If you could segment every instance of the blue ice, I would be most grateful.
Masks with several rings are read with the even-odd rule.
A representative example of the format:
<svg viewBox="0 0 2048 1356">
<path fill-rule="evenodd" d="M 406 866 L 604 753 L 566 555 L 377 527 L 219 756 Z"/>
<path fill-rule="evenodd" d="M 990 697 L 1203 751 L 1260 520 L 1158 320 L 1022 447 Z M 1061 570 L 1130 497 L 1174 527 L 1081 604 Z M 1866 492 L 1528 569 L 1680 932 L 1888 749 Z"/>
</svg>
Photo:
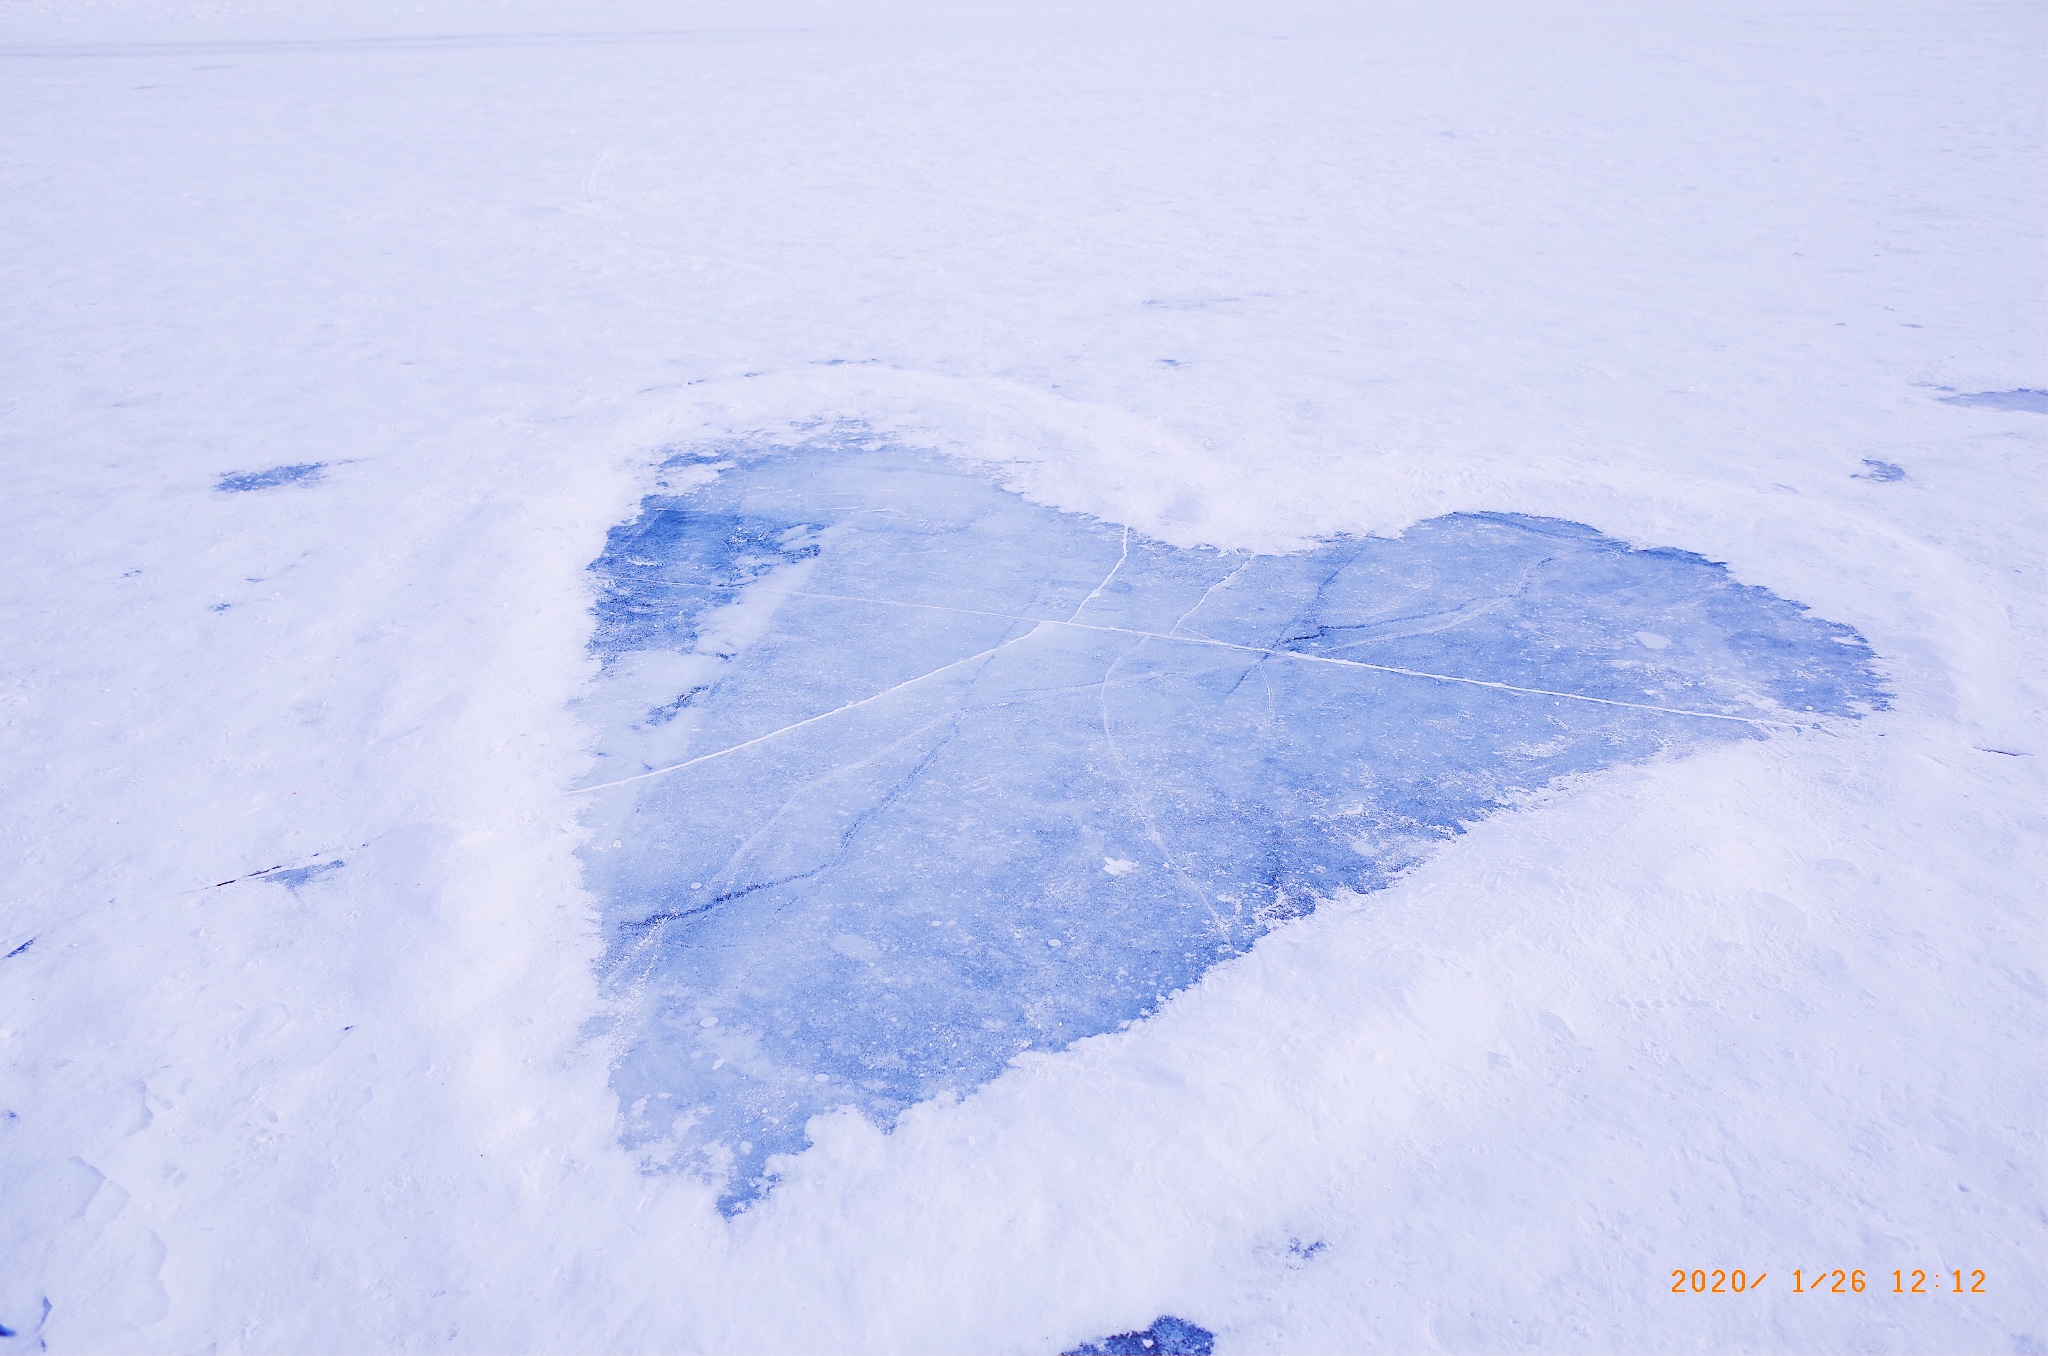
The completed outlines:
<svg viewBox="0 0 2048 1356">
<path fill-rule="evenodd" d="M 258 471 L 222 474 L 215 488 L 222 492 L 246 492 L 296 483 L 311 484 L 321 479 L 326 463 L 309 463 L 278 466 Z"/>
<path fill-rule="evenodd" d="M 344 868 L 344 860 L 337 859 L 321 863 L 293 868 L 280 869 L 258 874 L 263 879 L 271 883 L 280 884 L 295 892 L 304 886 L 330 872 Z"/>
<path fill-rule="evenodd" d="M 1901 466 L 1878 459 L 1864 458 L 1861 463 L 1866 470 L 1853 474 L 1851 478 L 1887 483 L 1897 482 L 1905 477 L 1905 471 Z"/>
<path fill-rule="evenodd" d="M 1963 393 L 1941 397 L 1942 401 L 1953 405 L 2013 412 L 2048 413 L 2048 390 L 2020 388 L 2012 390 Z"/>
<path fill-rule="evenodd" d="M 773 1155 L 802 1149 L 809 1116 L 847 1105 L 884 1126 L 914 1102 L 971 1091 L 1025 1049 L 1050 1050 L 1123 1026 L 1335 892 L 1379 890 L 1474 822 L 1561 778 L 1881 708 L 1885 699 L 1864 640 L 1692 553 L 1632 547 L 1576 523 L 1510 514 L 1458 514 L 1420 523 L 1398 538 L 1348 537 L 1284 556 L 1174 547 L 1116 525 L 1039 506 L 940 456 L 845 432 L 795 447 L 723 445 L 673 456 L 664 473 L 709 482 L 647 497 L 595 562 L 597 679 L 580 703 L 599 753 L 585 790 L 586 880 L 601 903 L 623 1135 L 649 1167 L 709 1174 L 733 1211 L 767 1188 Z"/>
<path fill-rule="evenodd" d="M 1170 1315 L 1161 1315 L 1148 1329 L 1117 1334 L 1073 1349 L 1064 1356 L 1213 1356 L 1215 1334 L 1194 1324 Z"/>
</svg>

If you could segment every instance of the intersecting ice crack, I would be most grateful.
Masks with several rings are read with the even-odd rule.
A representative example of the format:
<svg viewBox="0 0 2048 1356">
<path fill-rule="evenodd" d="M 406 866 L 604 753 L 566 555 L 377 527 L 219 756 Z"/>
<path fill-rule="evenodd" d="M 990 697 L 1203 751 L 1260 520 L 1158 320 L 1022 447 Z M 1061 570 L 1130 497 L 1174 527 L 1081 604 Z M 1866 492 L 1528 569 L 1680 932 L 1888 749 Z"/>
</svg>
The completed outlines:
<svg viewBox="0 0 2048 1356">
<path fill-rule="evenodd" d="M 1192 606 L 1178 618 L 1168 634 L 1168 638 L 1179 638 L 1183 627 L 1209 600 L 1217 591 L 1227 586 L 1245 572 L 1258 557 L 1249 554 L 1245 561 L 1228 575 L 1210 586 Z"/>
<path fill-rule="evenodd" d="M 1116 562 L 1098 585 L 1077 606 L 1068 621 L 1072 623 L 1077 622 L 1089 603 L 1093 602 L 1111 583 L 1129 558 L 1130 530 L 1127 525 L 1123 530 L 1123 540 L 1121 552 Z"/>
<path fill-rule="evenodd" d="M 598 678 L 580 705 L 596 739 L 597 769 L 577 794 L 589 834 L 585 878 L 601 906 L 622 1132 L 650 1169 L 708 1172 L 734 1210 L 767 1188 L 776 1155 L 802 1149 L 810 1116 L 847 1105 L 885 1126 L 917 1100 L 971 1091 L 1026 1047 L 1051 1050 L 1134 1021 L 1271 928 L 1337 894 L 1382 888 L 1474 822 L 1564 778 L 1721 742 L 1813 727 L 1882 706 L 1885 697 L 1861 638 L 1686 552 L 1635 549 L 1577 524 L 1507 515 L 1460 515 L 1419 524 L 1397 539 L 1347 538 L 1289 556 L 1174 548 L 1129 529 L 1034 505 L 935 455 L 827 432 L 800 446 L 724 445 L 674 461 L 718 465 L 717 479 L 683 494 L 650 496 L 596 561 Z"/>
<path fill-rule="evenodd" d="M 1736 715 L 1604 698 L 1583 693 L 1525 686 L 1358 661 L 1330 655 L 1305 654 L 1281 649 L 1237 644 L 1202 637 L 1018 616 L 1009 619 L 1157 640 L 1209 646 L 1272 658 L 1340 665 L 1432 681 L 1467 684 L 1521 694 L 1585 702 L 1701 719 L 1728 721 L 1764 728 L 1814 728 L 1815 722 Z M 570 795 L 599 790 L 676 772 L 746 749 L 835 716 L 882 700 L 950 670 L 993 655 L 1038 633 L 1034 631 L 897 684 L 890 688 L 755 737 L 740 744 L 619 779 L 571 789 Z M 1005 614 L 878 599 L 802 592 L 793 595 L 1007 618 Z M 1492 608 L 1471 611 L 1472 616 Z M 1364 639 L 1353 644 L 1373 643 Z"/>
</svg>

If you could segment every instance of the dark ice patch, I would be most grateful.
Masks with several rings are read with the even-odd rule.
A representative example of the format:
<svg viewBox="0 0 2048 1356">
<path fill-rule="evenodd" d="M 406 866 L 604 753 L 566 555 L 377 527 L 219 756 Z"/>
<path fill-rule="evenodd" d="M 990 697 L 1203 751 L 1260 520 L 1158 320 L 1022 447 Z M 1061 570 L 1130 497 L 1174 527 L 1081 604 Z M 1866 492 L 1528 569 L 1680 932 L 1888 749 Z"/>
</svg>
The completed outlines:
<svg viewBox="0 0 2048 1356">
<path fill-rule="evenodd" d="M 328 862 L 293 868 L 277 869 L 259 874 L 260 878 L 272 883 L 283 885 L 290 890 L 295 891 L 326 874 L 344 867 L 346 861 L 335 859 Z"/>
<path fill-rule="evenodd" d="M 727 463 L 718 480 L 686 493 L 649 496 L 597 559 L 594 652 L 604 666 L 588 698 L 599 762 L 585 806 L 585 878 L 600 904 L 623 1136 L 649 1170 L 696 1170 L 720 1181 L 727 1211 L 767 1189 L 771 1156 L 803 1149 L 810 1116 L 847 1105 L 884 1127 L 915 1102 L 972 1091 L 1025 1049 L 1052 1050 L 1132 1023 L 1273 928 L 1339 893 L 1379 890 L 1482 819 L 1571 777 L 1881 709 L 1886 697 L 1863 638 L 1690 552 L 1635 548 L 1578 523 L 1510 514 L 1457 514 L 1417 524 L 1397 538 L 1346 537 L 1284 556 L 1173 547 L 1119 526 L 1035 505 L 936 455 L 846 436 L 792 448 L 725 445 L 670 464 Z"/>
<path fill-rule="evenodd" d="M 657 648 L 692 649 L 698 638 L 693 623 L 704 612 L 735 600 L 741 591 L 774 570 L 817 555 L 809 525 L 740 513 L 707 514 L 649 499 L 638 519 L 610 530 L 604 555 L 591 567 L 600 581 L 592 650 L 604 656 Z"/>
<path fill-rule="evenodd" d="M 1161 1315 L 1148 1329 L 1117 1334 L 1073 1348 L 1061 1356 L 1214 1356 L 1214 1333 L 1187 1321 L 1170 1315 Z"/>
<path fill-rule="evenodd" d="M 1957 406 L 2012 412 L 2048 413 L 2048 390 L 2020 388 L 2012 390 L 1964 393 L 1940 397 L 1941 402 Z"/>
<path fill-rule="evenodd" d="M 1905 472 L 1903 468 L 1895 464 L 1880 460 L 1865 458 L 1860 462 L 1865 469 L 1862 473 L 1854 473 L 1851 478 L 1886 483 L 1895 482 L 1904 478 Z"/>
<path fill-rule="evenodd" d="M 312 484 L 323 478 L 325 462 L 276 466 L 265 470 L 237 473 L 225 473 L 218 480 L 216 489 L 221 492 L 246 492 L 292 484 Z"/>
</svg>

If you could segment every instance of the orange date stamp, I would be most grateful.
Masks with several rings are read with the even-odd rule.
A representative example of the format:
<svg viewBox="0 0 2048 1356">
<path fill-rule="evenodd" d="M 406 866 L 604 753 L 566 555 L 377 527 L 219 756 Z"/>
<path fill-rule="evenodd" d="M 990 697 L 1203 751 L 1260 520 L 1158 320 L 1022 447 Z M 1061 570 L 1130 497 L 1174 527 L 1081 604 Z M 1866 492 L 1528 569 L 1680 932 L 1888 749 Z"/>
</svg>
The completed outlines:
<svg viewBox="0 0 2048 1356">
<path fill-rule="evenodd" d="M 1813 1272 L 1799 1267 L 1791 1273 L 1790 1294 L 1862 1294 L 1927 1295 L 1932 1294 L 1985 1295 L 1987 1273 L 1981 1269 L 1928 1272 L 1920 1269 L 1893 1269 L 1891 1287 L 1872 1289 L 1865 1269 L 1825 1268 Z M 1745 1294 L 1757 1291 L 1768 1280 L 1769 1272 L 1743 1269 L 1672 1269 L 1672 1294 Z"/>
</svg>

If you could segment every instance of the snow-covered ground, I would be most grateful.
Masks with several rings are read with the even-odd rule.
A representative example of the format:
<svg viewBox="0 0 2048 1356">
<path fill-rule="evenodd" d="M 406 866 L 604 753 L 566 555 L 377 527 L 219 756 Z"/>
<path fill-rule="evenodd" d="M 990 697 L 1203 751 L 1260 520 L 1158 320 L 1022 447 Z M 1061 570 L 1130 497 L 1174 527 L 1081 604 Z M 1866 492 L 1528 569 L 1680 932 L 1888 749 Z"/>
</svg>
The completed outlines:
<svg viewBox="0 0 2048 1356">
<path fill-rule="evenodd" d="M 2044 16 L 2036 4 L 1769 3 L 1103 4 L 91 3 L 0 3 L 0 324 L 5 324 L 0 620 L 6 696 L 0 922 L 0 1350 L 1059 1352 L 1176 1316 L 1237 1352 L 2048 1351 L 2048 1091 L 2042 690 L 2048 659 Z M 810 494 L 853 432 L 1036 525 L 995 556 L 919 576 L 952 589 L 1129 545 L 1156 561 L 1309 561 L 1376 534 L 1404 561 L 1452 524 L 1564 520 L 1792 615 L 1868 642 L 1880 698 L 1715 739 L 1663 736 L 1495 782 L 1424 850 L 1235 946 L 1126 1027 L 1116 1005 L 1003 1064 L 977 1012 L 983 1074 L 884 1089 L 811 1119 L 767 1191 L 735 1203 L 686 1142 L 716 1118 L 649 1128 L 634 1079 L 714 1090 L 637 1055 L 619 901 L 662 873 L 650 847 L 758 814 L 771 853 L 790 764 L 719 782 L 716 802 L 592 795 L 630 732 L 640 767 L 685 762 L 752 717 L 734 704 L 658 728 L 638 716 L 725 664 L 800 716 L 894 687 L 936 641 L 809 622 L 779 600 L 830 571 L 838 519 L 808 506 L 717 631 L 607 648 L 602 589 L 658 495 L 749 493 L 755 456 Z M 895 936 L 797 920 L 771 946 L 715 952 L 723 1006 L 665 1046 L 674 1070 L 794 994 L 871 1055 L 880 1018 L 822 1012 L 847 967 L 898 954 Z M 1638 618 L 1673 601 L 1642 585 L 1601 662 L 1641 674 L 1644 710 L 1783 684 L 1770 653 Z M 1186 770 L 1235 746 L 1216 731 L 1167 722 L 1126 784 L 1236 795 L 1274 852 L 1328 837 L 1295 794 L 1313 737 L 1261 756 L 1275 794 Z M 1070 865 L 1019 874 L 1095 929 L 1175 853 L 1240 851 L 1201 812 Z M 1289 719 L 1371 720 L 1375 746 L 1477 776 L 1407 704 L 1330 700 Z M 1429 575 L 1442 626 L 1525 614 Z M 1768 1274 L 1744 1294 L 1672 1293 L 1693 1268 Z M 998 837 L 1045 820 L 1038 808 L 960 799 Z M 1033 1002 L 1060 990 L 1072 931 L 1028 967 Z M 988 769 L 1058 772 L 1027 732 Z M 1037 627 L 1091 620 L 1063 593 L 1061 613 L 976 606 Z M 660 983 L 699 984 L 686 939 Z M 1839 1267 L 1868 1288 L 1794 1294 Z"/>
</svg>

